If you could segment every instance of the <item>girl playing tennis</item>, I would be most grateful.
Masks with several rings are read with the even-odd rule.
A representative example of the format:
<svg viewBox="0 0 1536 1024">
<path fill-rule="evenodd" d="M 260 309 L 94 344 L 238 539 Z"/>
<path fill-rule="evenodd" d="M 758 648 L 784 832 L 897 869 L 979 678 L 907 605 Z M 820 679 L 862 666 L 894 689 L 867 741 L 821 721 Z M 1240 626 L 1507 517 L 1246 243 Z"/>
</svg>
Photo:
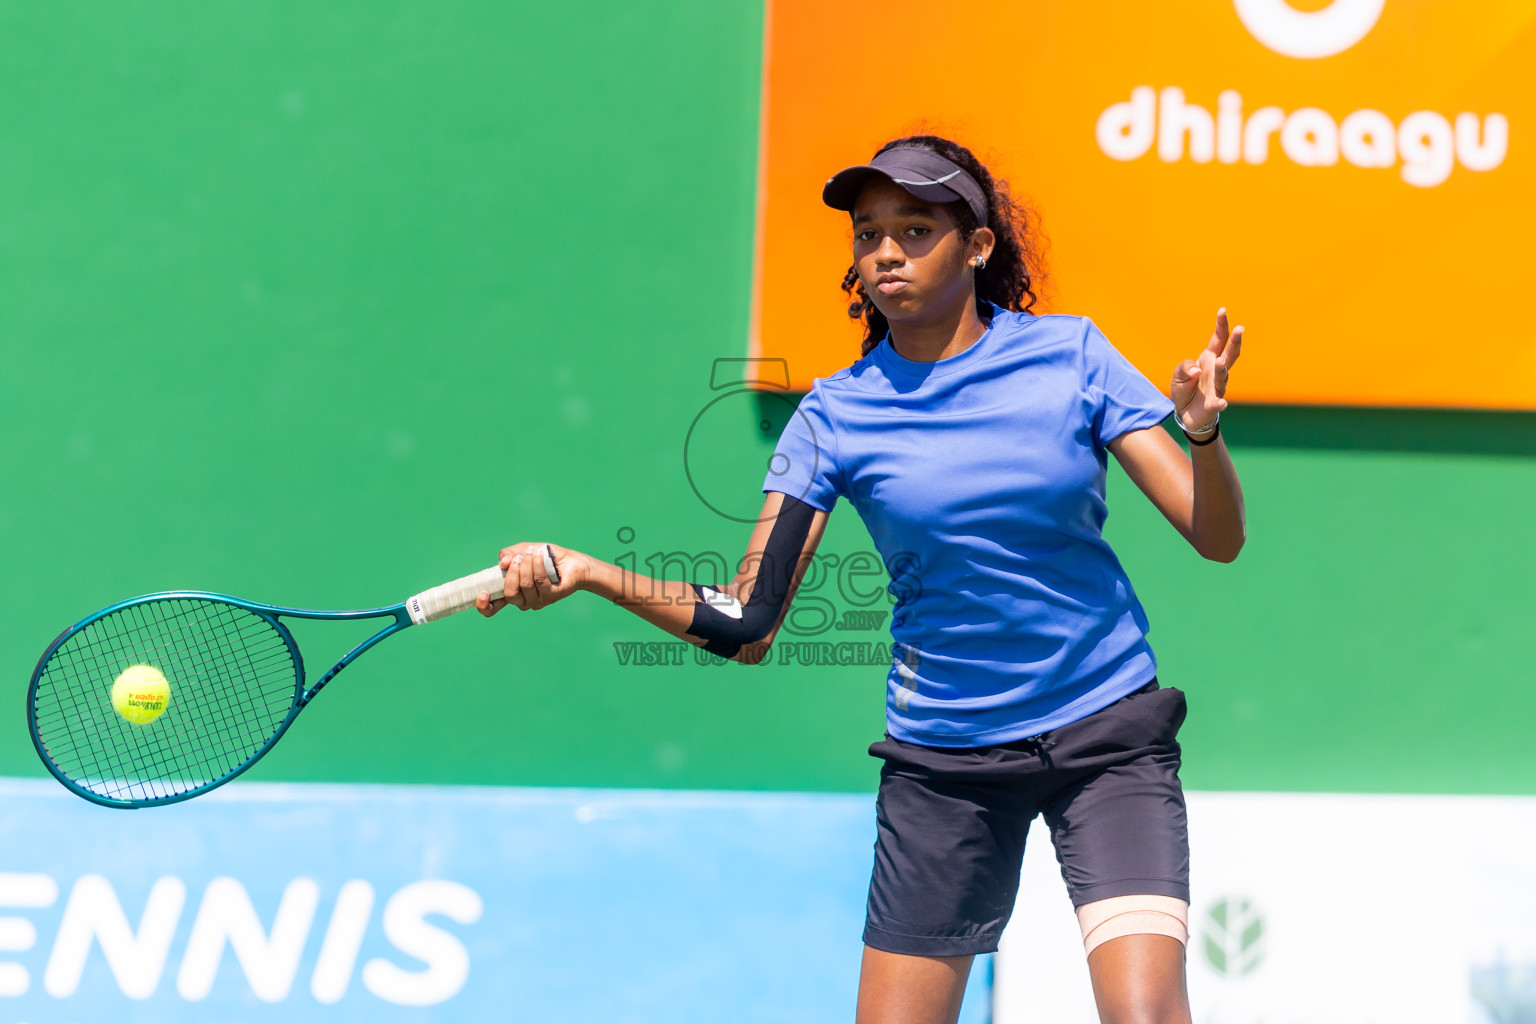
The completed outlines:
<svg viewBox="0 0 1536 1024">
<path fill-rule="evenodd" d="M 941 137 L 913 136 L 886 143 L 869 164 L 845 169 L 826 182 L 824 202 L 851 215 L 853 263 L 843 284 L 866 331 L 860 360 L 816 381 L 781 436 L 763 488 L 767 498 L 738 576 L 725 587 L 649 580 L 579 552 L 554 546 L 562 582 L 552 587 L 528 541 L 504 549 L 505 594 L 478 602 L 488 616 L 506 604 L 535 611 L 579 589 L 597 592 L 669 632 L 725 657 L 755 664 L 771 644 L 839 495 L 855 506 L 891 572 L 893 663 L 887 677 L 887 736 L 869 749 L 882 763 L 857 1024 L 953 1024 L 973 955 L 994 951 L 1015 901 L 1028 825 L 1042 814 L 1079 919 L 1099 1014 L 1104 1022 L 1190 1022 L 1184 972 L 1188 911 L 1188 845 L 1177 733 L 1186 712 L 1183 692 L 1158 685 L 1147 619 L 1117 558 L 1102 538 L 1108 453 L 1201 556 L 1223 562 L 1234 560 L 1246 539 L 1242 491 L 1217 425 L 1229 371 L 1239 356 L 1242 332 L 1219 311 L 1209 345 L 1173 370 L 1170 401 L 1125 359 L 1086 317 L 1033 314 L 1036 246 L 1022 209 L 969 151 Z M 1190 441 L 1189 456 L 1160 425 L 1171 413 Z"/>
</svg>

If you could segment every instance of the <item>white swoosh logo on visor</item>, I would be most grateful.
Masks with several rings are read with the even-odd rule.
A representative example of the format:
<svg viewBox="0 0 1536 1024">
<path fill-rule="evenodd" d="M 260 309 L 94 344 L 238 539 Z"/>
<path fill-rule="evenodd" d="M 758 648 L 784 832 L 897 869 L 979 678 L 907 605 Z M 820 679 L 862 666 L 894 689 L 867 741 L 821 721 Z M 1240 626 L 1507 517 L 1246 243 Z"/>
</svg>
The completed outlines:
<svg viewBox="0 0 1536 1024">
<path fill-rule="evenodd" d="M 958 170 L 939 179 L 933 180 L 914 180 L 898 179 L 892 178 L 892 181 L 899 184 L 915 184 L 920 185 L 941 184 L 960 174 L 962 170 Z"/>
</svg>

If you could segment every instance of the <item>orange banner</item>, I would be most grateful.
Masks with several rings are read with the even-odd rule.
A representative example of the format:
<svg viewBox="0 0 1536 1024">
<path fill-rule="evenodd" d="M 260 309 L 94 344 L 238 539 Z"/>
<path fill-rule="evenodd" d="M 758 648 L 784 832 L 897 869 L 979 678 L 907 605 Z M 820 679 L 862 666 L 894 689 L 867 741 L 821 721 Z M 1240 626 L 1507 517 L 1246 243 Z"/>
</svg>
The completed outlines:
<svg viewBox="0 0 1536 1024">
<path fill-rule="evenodd" d="M 1520 305 L 1536 233 L 1536 181 L 1527 132 L 1536 119 L 1536 0 L 1333 0 L 1165 0 L 1159 3 L 1087 4 L 1040 0 L 893 0 L 855 9 L 816 0 L 770 0 L 767 29 L 752 355 L 787 358 L 796 390 L 858 359 L 860 330 L 847 318 L 840 282 L 851 261 L 848 215 L 822 206 L 819 190 L 843 166 L 867 162 L 881 142 L 920 130 L 947 135 L 968 146 L 1040 210 L 1050 246 L 1050 311 L 1091 316 L 1121 350 L 1158 384 L 1207 340 L 1215 310 L 1225 304 L 1249 332 L 1229 398 L 1258 402 L 1536 409 L 1536 327 Z"/>
</svg>

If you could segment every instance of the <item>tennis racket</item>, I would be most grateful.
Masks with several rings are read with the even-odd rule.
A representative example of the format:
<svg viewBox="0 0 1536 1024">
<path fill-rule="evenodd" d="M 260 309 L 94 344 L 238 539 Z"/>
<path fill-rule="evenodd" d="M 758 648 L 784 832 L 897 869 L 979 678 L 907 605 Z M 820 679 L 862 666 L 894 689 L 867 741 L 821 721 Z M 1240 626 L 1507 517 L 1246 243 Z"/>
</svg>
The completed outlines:
<svg viewBox="0 0 1536 1024">
<path fill-rule="evenodd" d="M 64 632 L 46 649 L 31 678 L 28 695 L 28 723 L 34 745 L 49 770 L 69 791 L 107 807 L 135 808 L 174 803 L 202 794 L 235 778 L 269 752 L 299 714 L 333 678 L 365 652 L 396 632 L 473 608 L 479 592 L 503 593 L 505 571 L 496 566 L 420 593 L 397 605 L 356 611 L 317 611 L 278 607 L 213 593 L 171 592 L 141 596 L 104 608 Z M 307 686 L 305 664 L 294 637 L 280 618 L 319 620 L 391 620 L 330 667 L 313 686 Z M 560 582 L 551 547 L 544 545 L 544 568 L 551 582 Z"/>
</svg>

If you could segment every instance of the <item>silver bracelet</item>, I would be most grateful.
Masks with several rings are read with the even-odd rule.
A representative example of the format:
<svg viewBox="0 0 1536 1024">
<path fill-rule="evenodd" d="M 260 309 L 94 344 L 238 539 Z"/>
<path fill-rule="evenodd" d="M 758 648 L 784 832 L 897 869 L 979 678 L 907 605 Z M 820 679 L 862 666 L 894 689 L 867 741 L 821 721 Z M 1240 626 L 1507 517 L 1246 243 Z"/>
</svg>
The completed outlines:
<svg viewBox="0 0 1536 1024">
<path fill-rule="evenodd" d="M 1215 431 L 1219 422 L 1219 412 L 1217 416 L 1206 429 L 1196 431 L 1192 431 L 1183 425 L 1182 421 L 1175 417 L 1181 429 L 1187 436 L 1194 437 L 1204 437 Z"/>
</svg>

